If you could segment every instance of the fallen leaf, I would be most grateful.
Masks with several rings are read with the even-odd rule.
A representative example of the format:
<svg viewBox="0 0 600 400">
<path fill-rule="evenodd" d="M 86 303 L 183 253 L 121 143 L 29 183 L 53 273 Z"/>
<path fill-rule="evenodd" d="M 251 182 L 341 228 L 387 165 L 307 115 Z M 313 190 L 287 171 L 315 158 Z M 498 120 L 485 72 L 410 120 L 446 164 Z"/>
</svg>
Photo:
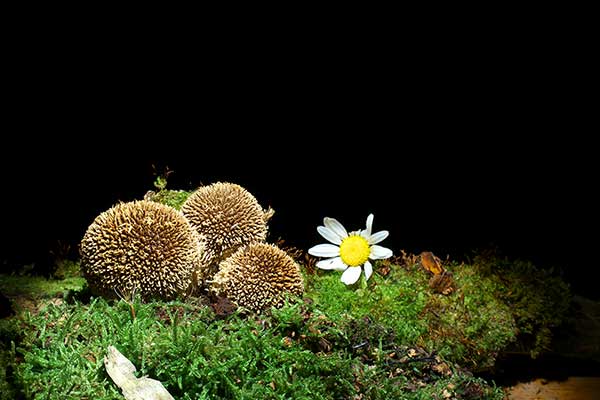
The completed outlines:
<svg viewBox="0 0 600 400">
<path fill-rule="evenodd" d="M 444 271 L 441 260 L 437 257 L 431 252 L 422 252 L 420 255 L 420 265 L 426 270 L 436 275 L 441 275 Z"/>
<path fill-rule="evenodd" d="M 454 292 L 454 282 L 452 273 L 449 271 L 445 271 L 441 274 L 432 276 L 429 282 L 429 286 L 433 291 L 435 293 L 440 293 L 446 295 L 448 295 Z"/>
</svg>

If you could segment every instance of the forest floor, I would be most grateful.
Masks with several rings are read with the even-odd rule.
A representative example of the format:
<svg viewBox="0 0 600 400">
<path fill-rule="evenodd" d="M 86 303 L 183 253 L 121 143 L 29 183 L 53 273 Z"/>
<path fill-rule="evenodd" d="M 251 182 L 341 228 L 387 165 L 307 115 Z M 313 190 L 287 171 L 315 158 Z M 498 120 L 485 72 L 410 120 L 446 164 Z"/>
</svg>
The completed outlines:
<svg viewBox="0 0 600 400">
<path fill-rule="evenodd" d="M 554 332 L 552 343 L 553 353 L 541 353 L 537 359 L 532 361 L 528 352 L 521 352 L 516 358 L 508 353 L 500 353 L 496 365 L 496 375 L 491 375 L 491 379 L 504 390 L 506 399 L 513 400 L 545 399 L 568 400 L 589 400 L 600 399 L 600 368 L 596 368 L 600 362 L 600 302 L 573 296 L 566 323 Z M 0 289 L 19 314 L 28 314 L 32 316 L 24 326 L 41 326 L 40 333 L 60 326 L 66 317 L 57 314 L 56 319 L 44 325 L 42 316 L 36 320 L 36 315 L 47 313 L 48 318 L 52 318 L 52 312 L 44 311 L 49 308 L 60 312 L 71 313 L 74 319 L 81 318 L 82 324 L 74 323 L 74 327 L 85 329 L 85 310 L 78 311 L 72 304 L 74 299 L 85 307 L 89 304 L 89 293 L 77 290 L 85 286 L 85 281 L 75 273 L 78 266 L 74 263 L 65 265 L 66 271 L 59 271 L 57 279 L 48 279 L 41 277 L 0 276 Z M 270 339 L 260 345 L 269 346 L 273 338 L 281 336 L 286 348 L 301 350 L 316 346 L 316 352 L 320 354 L 336 355 L 336 348 L 343 346 L 333 341 L 339 339 L 336 332 L 344 319 L 330 320 L 324 315 L 336 313 L 336 308 L 331 308 L 329 312 L 317 317 L 317 309 L 315 304 L 308 303 L 300 308 L 305 310 L 296 315 L 291 308 L 283 310 L 290 315 L 279 316 L 271 321 Z M 395 278 L 388 281 L 387 275 L 377 277 L 379 285 L 368 289 L 374 294 L 360 288 L 356 293 L 345 291 L 333 292 L 338 286 L 337 278 L 328 275 L 318 276 L 309 275 L 314 285 L 322 285 L 320 290 L 313 289 L 311 295 L 316 303 L 320 303 L 320 307 L 327 307 L 330 303 L 327 293 L 332 298 L 347 296 L 342 302 L 350 305 L 354 297 L 361 296 L 366 308 L 370 302 L 384 308 L 382 316 L 386 314 L 386 307 L 400 307 L 394 303 L 386 303 L 387 291 L 392 284 L 397 285 L 408 283 L 423 285 L 417 287 L 426 288 L 427 280 L 420 269 L 416 267 L 405 269 L 392 269 Z M 476 274 L 470 282 L 471 270 L 457 265 L 454 270 L 460 293 L 465 293 L 467 299 L 479 292 L 480 285 L 469 293 L 469 284 L 482 284 L 483 280 Z M 377 358 L 380 351 L 374 347 L 369 351 L 359 348 L 352 356 L 358 356 L 369 365 L 367 370 L 376 371 L 382 366 L 392 362 L 401 365 L 396 356 L 389 355 L 390 359 L 382 359 L 380 366 Z M 458 299 L 460 295 L 446 296 L 429 294 L 424 295 L 428 305 L 422 310 L 428 310 L 436 304 L 449 315 L 452 299 Z M 128 306 L 118 303 L 110 306 L 97 303 L 97 307 L 109 313 L 114 313 L 111 318 L 121 318 L 127 315 Z M 237 325 L 237 329 L 253 323 L 252 318 L 246 321 L 221 317 L 207 327 L 221 324 L 225 327 Z M 380 334 L 380 347 L 386 337 L 383 332 L 376 332 L 375 317 L 363 328 L 373 330 L 370 334 Z M 119 322 L 123 329 L 129 329 L 142 320 L 141 316 L 135 321 L 130 321 L 126 318 Z M 432 379 L 430 375 L 420 375 L 413 381 L 420 385 L 430 380 L 438 379 L 435 372 Z M 186 315 L 183 306 L 158 305 L 154 308 L 169 310 L 174 307 Z M 190 308 L 190 316 L 199 313 L 207 320 L 213 321 L 213 317 L 206 315 L 194 308 Z M 292 326 L 299 317 L 303 318 L 297 328 L 277 328 L 278 324 Z M 135 305 L 132 302 L 131 307 L 140 307 L 139 312 L 154 310 L 153 306 Z M 309 327 L 302 331 L 302 324 L 315 322 L 315 329 Z M 470 315 L 470 324 L 474 323 L 477 313 L 459 315 Z M 455 387 L 456 382 L 443 382 L 449 388 Z M 386 371 L 388 375 L 397 378 L 395 370 Z M 457 394 L 447 398 L 472 398 Z M 268 317 L 259 321 L 269 327 Z M 438 391 L 444 395 L 452 392 L 444 389 Z M 163 317 L 161 316 L 152 326 L 162 322 Z M 359 307 L 362 301 L 356 301 L 353 307 Z M 98 369 L 90 368 L 91 373 L 97 374 Z M 65 346 L 65 351 L 72 351 L 73 347 Z M 414 318 L 421 318 L 421 313 L 415 313 Z M 413 308 L 397 308 L 405 312 Z M 437 342 L 441 349 L 446 342 Z M 35 345 L 36 337 L 32 337 L 32 343 Z M 439 324 L 441 328 L 447 329 L 446 325 Z M 87 336 L 82 329 L 81 337 Z M 351 343 L 352 347 L 363 345 Z M 33 382 L 37 382 L 35 378 L 28 378 Z M 114 394 L 109 393 L 106 398 L 110 398 Z M 494 309 L 489 313 L 493 314 L 498 311 Z M 432 369 L 440 367 L 432 364 Z M 381 269 L 385 271 L 386 266 L 382 265 Z M 438 310 L 434 313 L 443 316 Z M 396 296 L 389 299 L 397 301 Z M 424 359 L 431 356 L 423 354 Z M 154 361 L 148 358 L 148 364 Z M 380 297 L 371 299 L 376 294 Z M 411 302 L 408 307 L 415 306 Z M 482 386 L 476 390 L 484 390 Z M 414 383 L 408 383 L 407 388 Z M 483 322 L 483 326 L 490 326 Z M 490 394 L 490 398 L 497 398 Z M 315 339 L 314 343 L 309 341 Z"/>
</svg>

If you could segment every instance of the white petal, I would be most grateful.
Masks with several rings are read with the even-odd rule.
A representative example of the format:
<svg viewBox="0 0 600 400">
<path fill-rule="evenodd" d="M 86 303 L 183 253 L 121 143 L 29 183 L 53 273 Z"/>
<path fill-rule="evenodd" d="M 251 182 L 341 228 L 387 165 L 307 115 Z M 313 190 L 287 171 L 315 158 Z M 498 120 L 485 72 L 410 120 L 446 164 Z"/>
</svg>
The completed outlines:
<svg viewBox="0 0 600 400">
<path fill-rule="evenodd" d="M 369 257 L 367 257 L 373 260 L 380 259 L 385 259 L 391 257 L 393 254 L 391 250 L 387 248 L 378 245 L 374 245 L 370 247 L 371 251 Z"/>
<path fill-rule="evenodd" d="M 314 256 L 325 257 L 334 257 L 339 255 L 340 251 L 340 247 L 330 244 L 321 244 L 313 247 L 308 250 L 308 253 Z"/>
<path fill-rule="evenodd" d="M 361 230 L 360 232 L 360 236 L 364 238 L 368 241 L 370 239 L 370 235 L 368 231 L 365 229 L 366 230 Z"/>
<path fill-rule="evenodd" d="M 325 259 L 317 262 L 316 265 L 318 268 L 326 270 L 330 270 L 332 264 L 335 259 L 336 258 L 328 258 L 330 259 Z"/>
<path fill-rule="evenodd" d="M 318 226 L 317 229 L 318 233 L 324 238 L 332 243 L 339 245 L 341 244 L 342 239 L 339 235 L 329 228 L 322 226 Z"/>
<path fill-rule="evenodd" d="M 339 223 L 336 219 L 327 217 L 324 218 L 324 226 L 330 229 L 337 234 L 342 238 L 344 238 L 348 237 L 348 234 L 346 230 L 341 223 Z"/>
<path fill-rule="evenodd" d="M 355 267 L 351 267 L 347 268 L 345 272 L 343 273 L 341 277 L 341 281 L 343 282 L 347 285 L 351 285 L 357 282 L 361 274 L 361 268 L 362 267 L 359 266 Z"/>
<path fill-rule="evenodd" d="M 384 240 L 389 236 L 389 232 L 386 230 L 382 231 L 380 231 L 373 234 L 368 239 L 369 244 L 376 244 Z"/>
<path fill-rule="evenodd" d="M 366 224 L 366 230 L 368 233 L 368 235 L 371 235 L 374 215 L 372 213 L 367 217 Z"/>
<path fill-rule="evenodd" d="M 324 260 L 317 262 L 316 266 L 321 269 L 328 270 L 345 271 L 348 267 L 347 265 L 343 263 L 340 257 L 336 257 L 330 259 Z"/>
<path fill-rule="evenodd" d="M 366 261 L 364 265 L 364 267 L 365 279 L 368 280 L 372 274 L 373 270 L 372 265 L 369 261 Z"/>
</svg>

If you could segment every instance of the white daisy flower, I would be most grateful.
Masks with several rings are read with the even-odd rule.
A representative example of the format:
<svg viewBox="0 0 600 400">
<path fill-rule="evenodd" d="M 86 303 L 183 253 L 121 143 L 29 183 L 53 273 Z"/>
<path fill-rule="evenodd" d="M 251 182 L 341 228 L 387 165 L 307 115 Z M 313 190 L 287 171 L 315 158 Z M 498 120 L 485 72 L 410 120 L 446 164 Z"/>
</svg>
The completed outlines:
<svg viewBox="0 0 600 400">
<path fill-rule="evenodd" d="M 363 265 L 366 281 L 372 276 L 373 268 L 369 260 L 385 259 L 392 256 L 392 250 L 376 245 L 389 236 L 389 231 L 381 231 L 372 234 L 373 214 L 369 214 L 366 221 L 366 229 L 348 233 L 342 224 L 335 219 L 324 217 L 324 226 L 318 226 L 317 231 L 324 238 L 334 244 L 321 244 L 308 249 L 310 255 L 330 258 L 317 262 L 317 267 L 326 270 L 344 271 L 341 277 L 341 281 L 348 285 L 356 283 L 360 277 Z"/>
</svg>

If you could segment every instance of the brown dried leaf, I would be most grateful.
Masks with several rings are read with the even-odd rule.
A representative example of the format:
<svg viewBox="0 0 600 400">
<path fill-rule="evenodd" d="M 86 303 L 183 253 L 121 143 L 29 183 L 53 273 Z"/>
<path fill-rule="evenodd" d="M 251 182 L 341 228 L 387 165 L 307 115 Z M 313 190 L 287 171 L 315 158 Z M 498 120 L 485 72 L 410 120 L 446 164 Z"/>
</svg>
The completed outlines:
<svg viewBox="0 0 600 400">
<path fill-rule="evenodd" d="M 441 260 L 431 252 L 422 252 L 420 255 L 420 265 L 426 270 L 436 275 L 441 275 L 444 271 Z"/>
<path fill-rule="evenodd" d="M 451 376 L 452 372 L 447 364 L 443 362 L 438 362 L 440 363 L 433 364 L 431 368 L 435 372 L 443 376 Z"/>
<path fill-rule="evenodd" d="M 433 275 L 429 282 L 429 286 L 433 291 L 435 293 L 440 293 L 444 295 L 448 295 L 454 292 L 454 282 L 452 273 L 448 271 L 444 271 L 441 275 Z"/>
</svg>

